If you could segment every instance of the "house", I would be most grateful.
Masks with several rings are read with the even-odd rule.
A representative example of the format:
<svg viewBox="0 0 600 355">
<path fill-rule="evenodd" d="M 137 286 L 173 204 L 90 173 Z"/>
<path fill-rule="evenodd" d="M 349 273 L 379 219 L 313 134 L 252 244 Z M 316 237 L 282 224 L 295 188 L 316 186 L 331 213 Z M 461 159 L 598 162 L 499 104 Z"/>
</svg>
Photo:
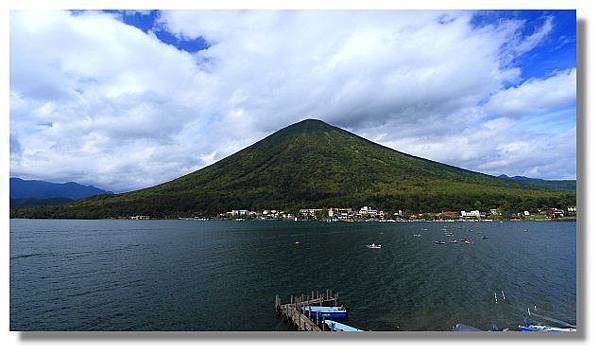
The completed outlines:
<svg viewBox="0 0 600 355">
<path fill-rule="evenodd" d="M 380 211 L 373 209 L 367 206 L 363 206 L 359 211 L 359 212 L 363 217 L 367 217 L 374 218 L 380 215 Z"/>
<path fill-rule="evenodd" d="M 322 210 L 323 209 L 319 209 L 309 208 L 307 209 L 301 209 L 300 208 L 299 213 L 302 217 L 309 218 L 316 218 L 316 214 Z"/>
<path fill-rule="evenodd" d="M 150 216 L 141 215 L 137 215 L 135 216 L 130 216 L 130 219 L 133 220 L 150 220 Z"/>
<path fill-rule="evenodd" d="M 480 212 L 477 210 L 473 210 L 469 212 L 463 211 L 461 211 L 461 216 L 462 218 L 471 219 L 479 219 L 480 217 Z"/>
<path fill-rule="evenodd" d="M 551 208 L 551 209 L 546 211 L 546 217 L 549 218 L 557 218 L 564 217 L 564 210 L 562 210 L 555 208 Z"/>
<path fill-rule="evenodd" d="M 398 219 L 403 217 L 403 214 L 402 210 L 399 210 L 393 214 L 394 218 Z"/>
<path fill-rule="evenodd" d="M 497 215 L 499 214 L 497 209 L 490 209 L 490 214 L 493 215 Z"/>
<path fill-rule="evenodd" d="M 530 216 L 530 212 L 528 211 L 524 211 L 523 214 L 523 216 Z"/>
</svg>

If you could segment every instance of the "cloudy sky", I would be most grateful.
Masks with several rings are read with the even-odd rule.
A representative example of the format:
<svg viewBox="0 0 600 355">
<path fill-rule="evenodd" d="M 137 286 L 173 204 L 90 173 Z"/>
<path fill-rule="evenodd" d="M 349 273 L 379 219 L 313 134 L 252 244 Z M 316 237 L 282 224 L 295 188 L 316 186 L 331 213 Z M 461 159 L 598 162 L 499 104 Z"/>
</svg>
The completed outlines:
<svg viewBox="0 0 600 355">
<path fill-rule="evenodd" d="M 571 11 L 507 11 L 463 12 L 401 11 L 223 11 L 63 12 L 11 12 L 10 37 L 10 140 L 11 176 L 59 182 L 74 181 L 119 192 L 145 187 L 172 179 L 210 164 L 292 123 L 308 117 L 319 118 L 397 150 L 481 172 L 568 180 L 576 176 L 576 124 L 575 13 Z"/>
</svg>

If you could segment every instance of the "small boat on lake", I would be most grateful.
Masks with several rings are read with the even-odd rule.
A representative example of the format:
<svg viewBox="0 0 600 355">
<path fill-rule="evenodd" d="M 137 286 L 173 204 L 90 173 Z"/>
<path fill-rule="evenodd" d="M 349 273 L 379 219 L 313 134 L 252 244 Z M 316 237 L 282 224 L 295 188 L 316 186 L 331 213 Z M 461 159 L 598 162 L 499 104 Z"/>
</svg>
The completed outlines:
<svg viewBox="0 0 600 355">
<path fill-rule="evenodd" d="M 433 244 L 446 244 L 446 243 L 445 241 L 437 240 L 433 242 L 435 243 Z"/>
<path fill-rule="evenodd" d="M 381 244 L 377 244 L 373 243 L 369 245 L 366 245 L 367 248 L 374 249 L 381 249 L 382 247 L 382 245 Z"/>
<path fill-rule="evenodd" d="M 340 331 L 353 332 L 362 332 L 363 330 L 344 324 L 335 321 L 329 320 L 325 320 L 324 322 L 331 331 L 335 331 L 336 332 Z"/>
</svg>

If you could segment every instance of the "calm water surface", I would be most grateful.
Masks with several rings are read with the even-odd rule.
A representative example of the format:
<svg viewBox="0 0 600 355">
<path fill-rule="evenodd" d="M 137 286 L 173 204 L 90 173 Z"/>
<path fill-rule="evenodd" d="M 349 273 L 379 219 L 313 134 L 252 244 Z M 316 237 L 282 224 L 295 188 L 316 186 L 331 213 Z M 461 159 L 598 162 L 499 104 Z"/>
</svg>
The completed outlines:
<svg viewBox="0 0 600 355">
<path fill-rule="evenodd" d="M 341 301 L 349 307 L 349 324 L 369 330 L 448 330 L 458 322 L 486 329 L 493 323 L 503 327 L 515 327 L 526 318 L 527 307 L 537 307 L 537 313 L 576 324 L 576 230 L 574 222 L 368 223 L 176 221 L 58 220 L 10 220 L 10 317 L 12 330 L 283 330 L 288 328 L 273 316 L 274 295 L 279 294 L 284 300 L 291 294 L 309 293 L 317 289 L 333 288 L 339 292 Z M 474 245 L 455 244 L 435 245 L 433 240 L 447 240 L 442 231 L 445 226 L 458 238 L 473 238 Z M 507 300 L 494 301 L 494 292 L 505 292 Z M 380 251 L 366 248 L 372 242 L 384 244 Z"/>
</svg>

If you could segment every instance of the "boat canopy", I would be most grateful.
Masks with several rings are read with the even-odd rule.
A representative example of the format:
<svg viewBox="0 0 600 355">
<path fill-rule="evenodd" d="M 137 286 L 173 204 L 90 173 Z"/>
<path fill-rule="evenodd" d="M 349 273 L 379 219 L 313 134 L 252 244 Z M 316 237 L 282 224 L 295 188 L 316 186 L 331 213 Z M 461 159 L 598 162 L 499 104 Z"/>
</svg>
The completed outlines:
<svg viewBox="0 0 600 355">
<path fill-rule="evenodd" d="M 306 311 L 322 313 L 342 312 L 346 312 L 346 311 L 345 307 L 341 306 L 334 307 L 316 306 L 305 306 L 303 309 Z"/>
</svg>

